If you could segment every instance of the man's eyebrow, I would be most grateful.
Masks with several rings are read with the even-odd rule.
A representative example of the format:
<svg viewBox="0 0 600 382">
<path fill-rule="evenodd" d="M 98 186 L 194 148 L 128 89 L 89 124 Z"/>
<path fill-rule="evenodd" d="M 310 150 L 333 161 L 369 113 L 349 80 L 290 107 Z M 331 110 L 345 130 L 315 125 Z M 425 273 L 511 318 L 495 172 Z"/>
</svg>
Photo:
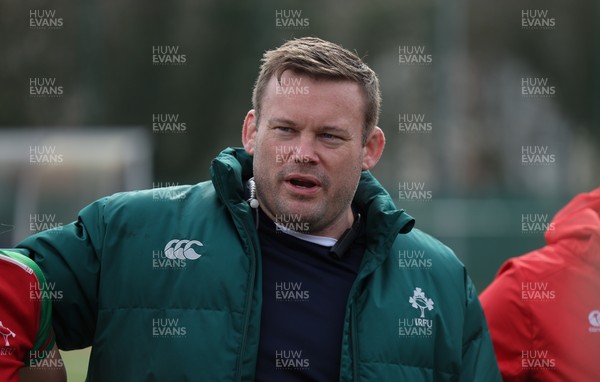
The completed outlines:
<svg viewBox="0 0 600 382">
<path fill-rule="evenodd" d="M 292 127 L 296 127 L 299 125 L 291 119 L 283 118 L 272 118 L 267 121 L 268 126 L 279 126 Z M 332 125 L 325 125 L 318 128 L 317 131 L 321 132 L 321 133 L 325 132 L 329 133 L 331 132 L 346 135 L 350 135 L 349 131 L 341 127 L 336 126 Z"/>
<path fill-rule="evenodd" d="M 293 121 L 289 119 L 283 118 L 274 118 L 268 120 L 268 125 L 272 126 L 275 125 L 282 125 L 294 127 L 296 126 L 296 123 Z"/>
<path fill-rule="evenodd" d="M 336 126 L 328 125 L 324 125 L 326 126 L 322 126 L 319 130 L 326 131 L 334 131 L 347 132 L 347 130 L 343 128 Z"/>
<path fill-rule="evenodd" d="M 337 126 L 325 125 L 327 126 L 323 126 L 317 130 L 323 133 L 335 133 L 341 135 L 348 136 L 352 135 L 348 130 Z"/>
</svg>

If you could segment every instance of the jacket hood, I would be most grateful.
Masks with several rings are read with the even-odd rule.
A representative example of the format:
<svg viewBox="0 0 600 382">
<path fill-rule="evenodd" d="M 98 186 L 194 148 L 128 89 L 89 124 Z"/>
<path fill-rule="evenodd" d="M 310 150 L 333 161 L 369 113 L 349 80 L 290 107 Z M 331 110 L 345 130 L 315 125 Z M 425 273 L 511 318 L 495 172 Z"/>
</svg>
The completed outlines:
<svg viewBox="0 0 600 382">
<path fill-rule="evenodd" d="M 585 256 L 589 256 L 589 260 L 593 262 L 600 262 L 600 187 L 588 193 L 583 193 L 578 195 L 555 215 L 545 234 L 545 239 L 548 245 L 553 245 L 555 244 L 568 246 L 569 251 L 573 253 Z"/>
<path fill-rule="evenodd" d="M 402 210 L 396 208 L 389 194 L 373 176 L 369 171 L 363 171 L 355 196 L 354 202 L 367 214 L 367 219 L 372 219 L 378 222 L 378 226 L 376 230 L 368 226 L 367 236 L 371 239 L 375 235 L 379 236 L 390 231 L 390 237 L 384 239 L 393 241 L 398 233 L 409 233 L 414 225 L 414 219 Z M 244 190 L 244 182 L 252 176 L 253 158 L 242 148 L 226 148 L 212 161 L 211 170 L 211 175 L 220 198 L 227 204 L 239 205 L 242 201 L 246 204 L 243 198 Z"/>
</svg>

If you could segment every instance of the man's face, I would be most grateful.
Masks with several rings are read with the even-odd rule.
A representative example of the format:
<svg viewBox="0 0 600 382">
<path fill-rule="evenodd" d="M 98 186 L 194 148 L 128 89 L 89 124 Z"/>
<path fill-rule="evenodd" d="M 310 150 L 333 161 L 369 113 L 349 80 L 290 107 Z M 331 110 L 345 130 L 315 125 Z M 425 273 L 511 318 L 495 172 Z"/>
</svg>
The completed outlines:
<svg viewBox="0 0 600 382">
<path fill-rule="evenodd" d="M 365 101 L 358 84 L 351 81 L 337 81 L 316 79 L 288 70 L 283 73 L 280 85 L 275 77 L 271 78 L 262 100 L 262 108 L 258 122 L 253 110 L 248 113 L 244 126 L 243 139 L 245 148 L 254 158 L 254 174 L 259 202 L 264 211 L 275 221 L 290 222 L 301 222 L 310 233 L 334 236 L 341 230 L 334 227 L 343 227 L 342 232 L 352 221 L 350 205 L 355 193 L 362 170 L 373 166 L 381 153 L 373 160 L 369 144 L 362 146 Z"/>
</svg>

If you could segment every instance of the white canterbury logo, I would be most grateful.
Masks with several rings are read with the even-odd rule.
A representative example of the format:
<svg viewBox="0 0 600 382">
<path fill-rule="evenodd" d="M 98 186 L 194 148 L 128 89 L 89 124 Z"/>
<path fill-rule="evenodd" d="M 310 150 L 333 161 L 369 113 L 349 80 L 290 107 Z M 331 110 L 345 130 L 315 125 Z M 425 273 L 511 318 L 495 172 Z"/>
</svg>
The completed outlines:
<svg viewBox="0 0 600 382">
<path fill-rule="evenodd" d="M 194 244 L 200 247 L 204 245 L 199 241 L 195 240 L 185 240 L 175 239 L 170 241 L 165 245 L 164 252 L 165 256 L 170 259 L 185 259 L 194 260 L 200 258 L 202 255 L 196 252 L 192 246 Z"/>
</svg>

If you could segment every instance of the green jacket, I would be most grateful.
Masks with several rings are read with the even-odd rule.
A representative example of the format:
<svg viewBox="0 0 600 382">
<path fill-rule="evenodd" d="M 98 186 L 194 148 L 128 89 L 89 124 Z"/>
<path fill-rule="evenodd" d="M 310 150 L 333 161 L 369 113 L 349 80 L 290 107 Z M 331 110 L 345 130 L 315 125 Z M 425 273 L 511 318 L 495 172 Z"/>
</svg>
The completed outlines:
<svg viewBox="0 0 600 382">
<path fill-rule="evenodd" d="M 20 251 L 32 256 L 63 296 L 53 307 L 53 321 L 59 348 L 74 349 L 92 346 L 88 375 L 88 381 L 253 381 L 258 347 L 261 305 L 261 257 L 253 212 L 243 196 L 244 180 L 251 178 L 252 158 L 239 149 L 226 149 L 214 160 L 211 167 L 212 181 L 194 185 L 121 193 L 98 200 L 82 210 L 77 221 L 63 227 L 33 235 L 19 244 Z M 348 300 L 341 349 L 341 381 L 495 381 L 500 379 L 486 323 L 476 293 L 463 265 L 447 247 L 413 227 L 414 220 L 404 212 L 396 209 L 389 195 L 369 172 L 363 172 L 355 200 L 367 214 L 367 251 Z"/>
</svg>

